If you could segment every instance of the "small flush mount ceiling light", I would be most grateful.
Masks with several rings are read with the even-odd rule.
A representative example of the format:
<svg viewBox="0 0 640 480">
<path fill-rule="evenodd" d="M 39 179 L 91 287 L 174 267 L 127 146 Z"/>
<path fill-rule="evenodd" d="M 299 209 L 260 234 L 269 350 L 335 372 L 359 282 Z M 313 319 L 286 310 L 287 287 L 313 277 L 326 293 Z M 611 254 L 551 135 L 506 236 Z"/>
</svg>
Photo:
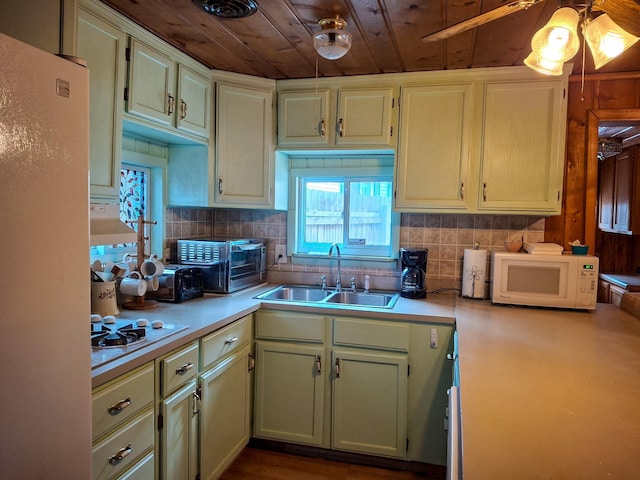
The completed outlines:
<svg viewBox="0 0 640 480">
<path fill-rule="evenodd" d="M 592 53 L 596 70 L 621 54 L 636 43 L 640 38 L 633 35 L 627 32 L 620 27 L 606 14 L 602 14 L 593 20 L 587 20 L 583 28 L 583 33 L 586 41 Z"/>
<path fill-rule="evenodd" d="M 318 23 L 322 28 L 320 32 L 314 34 L 313 39 L 314 47 L 319 55 L 329 60 L 336 60 L 344 56 L 350 49 L 352 42 L 352 35 L 344 29 L 348 22 L 338 16 L 330 18 L 325 18 L 318 21 Z"/>
</svg>

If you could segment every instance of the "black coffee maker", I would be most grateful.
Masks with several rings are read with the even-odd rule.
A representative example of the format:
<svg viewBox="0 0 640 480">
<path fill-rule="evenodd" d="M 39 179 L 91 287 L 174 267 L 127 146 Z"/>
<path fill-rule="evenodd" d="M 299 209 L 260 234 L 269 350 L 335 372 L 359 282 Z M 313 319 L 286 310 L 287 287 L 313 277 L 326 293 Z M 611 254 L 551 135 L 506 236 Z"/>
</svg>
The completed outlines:
<svg viewBox="0 0 640 480">
<path fill-rule="evenodd" d="M 410 249 L 400 248 L 400 256 L 403 269 L 401 275 L 401 287 L 400 296 L 407 298 L 426 298 L 426 274 L 428 251 L 427 249 Z"/>
</svg>

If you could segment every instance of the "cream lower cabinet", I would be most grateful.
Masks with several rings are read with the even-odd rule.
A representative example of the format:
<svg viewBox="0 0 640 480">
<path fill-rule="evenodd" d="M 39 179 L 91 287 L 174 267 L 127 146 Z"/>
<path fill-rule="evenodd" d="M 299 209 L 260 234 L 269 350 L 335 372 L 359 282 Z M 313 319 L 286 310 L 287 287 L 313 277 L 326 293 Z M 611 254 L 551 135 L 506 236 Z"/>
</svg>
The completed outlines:
<svg viewBox="0 0 640 480">
<path fill-rule="evenodd" d="M 123 375 L 94 390 L 92 394 L 92 434 L 93 438 L 92 461 L 92 480 L 123 478 L 138 479 L 155 477 L 154 452 L 154 438 L 155 422 L 153 402 L 154 380 L 154 368 L 152 362 Z"/>
<path fill-rule="evenodd" d="M 448 389 L 451 384 L 451 366 L 446 357 L 452 348 L 453 326 L 348 317 L 330 317 L 286 311 L 260 310 L 256 317 L 256 379 L 254 435 L 258 437 L 334 449 L 444 465 L 446 461 L 446 433 L 444 427 Z"/>
<path fill-rule="evenodd" d="M 406 444 L 408 356 L 371 351 L 361 351 L 349 349 L 337 349 L 332 352 L 333 377 L 332 386 L 332 448 L 342 450 L 371 454 L 404 458 Z"/>
</svg>

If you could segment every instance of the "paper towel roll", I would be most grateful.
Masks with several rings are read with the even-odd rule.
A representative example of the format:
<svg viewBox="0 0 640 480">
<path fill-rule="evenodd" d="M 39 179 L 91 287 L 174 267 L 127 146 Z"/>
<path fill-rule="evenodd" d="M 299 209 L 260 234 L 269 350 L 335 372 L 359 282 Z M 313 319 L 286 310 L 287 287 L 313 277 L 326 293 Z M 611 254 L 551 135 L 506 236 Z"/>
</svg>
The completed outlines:
<svg viewBox="0 0 640 480">
<path fill-rule="evenodd" d="M 485 298 L 485 289 L 487 250 L 464 249 L 462 280 L 462 296 L 473 298 Z"/>
</svg>

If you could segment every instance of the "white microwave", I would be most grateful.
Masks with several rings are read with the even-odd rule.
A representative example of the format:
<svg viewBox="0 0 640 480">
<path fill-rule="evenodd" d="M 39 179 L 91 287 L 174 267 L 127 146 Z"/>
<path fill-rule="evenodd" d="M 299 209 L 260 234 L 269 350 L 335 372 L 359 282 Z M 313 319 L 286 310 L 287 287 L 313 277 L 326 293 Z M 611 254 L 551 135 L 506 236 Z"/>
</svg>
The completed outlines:
<svg viewBox="0 0 640 480">
<path fill-rule="evenodd" d="M 546 307 L 592 310 L 596 308 L 599 262 L 599 258 L 588 255 L 554 255 L 500 252 L 492 252 L 492 272 L 491 299 L 493 303 Z"/>
</svg>

